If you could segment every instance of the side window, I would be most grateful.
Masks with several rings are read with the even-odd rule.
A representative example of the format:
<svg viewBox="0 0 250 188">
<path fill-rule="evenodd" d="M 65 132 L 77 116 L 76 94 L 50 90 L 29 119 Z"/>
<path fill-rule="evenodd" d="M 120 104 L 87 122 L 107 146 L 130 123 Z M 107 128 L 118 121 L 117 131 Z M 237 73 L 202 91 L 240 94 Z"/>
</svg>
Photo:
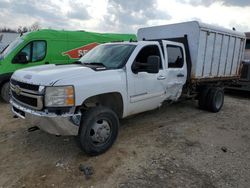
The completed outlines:
<svg viewBox="0 0 250 188">
<path fill-rule="evenodd" d="M 32 43 L 30 43 L 24 47 L 21 51 L 22 52 L 26 53 L 27 55 L 27 60 L 30 61 L 31 59 L 31 49 Z"/>
<path fill-rule="evenodd" d="M 40 61 L 41 60 L 45 57 L 46 53 L 46 45 L 45 41 L 35 41 L 33 42 L 32 55 L 32 62 Z"/>
<path fill-rule="evenodd" d="M 44 59 L 46 54 L 46 42 L 44 41 L 33 41 L 29 43 L 18 53 L 23 52 L 27 54 L 27 58 L 28 62 L 35 62 L 40 61 Z"/>
<path fill-rule="evenodd" d="M 135 62 L 143 63 L 147 63 L 147 61 L 148 57 L 153 55 L 158 56 L 160 57 L 160 69 L 162 69 L 162 65 L 161 58 L 159 48 L 157 45 L 149 45 L 151 46 L 147 46 L 142 49 L 141 50 L 138 54 L 135 60 Z"/>
<path fill-rule="evenodd" d="M 250 39 L 247 39 L 246 41 L 246 45 L 245 49 L 250 49 Z"/>
<path fill-rule="evenodd" d="M 183 52 L 181 47 L 172 45 L 167 45 L 168 62 L 168 67 L 171 68 L 182 68 L 184 63 Z"/>
</svg>

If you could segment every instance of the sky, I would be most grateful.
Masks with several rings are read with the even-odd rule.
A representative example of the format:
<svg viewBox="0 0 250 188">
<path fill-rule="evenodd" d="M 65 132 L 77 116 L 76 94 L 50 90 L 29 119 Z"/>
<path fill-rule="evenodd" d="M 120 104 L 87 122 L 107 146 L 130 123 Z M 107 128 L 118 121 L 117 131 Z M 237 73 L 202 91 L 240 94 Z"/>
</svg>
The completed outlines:
<svg viewBox="0 0 250 188">
<path fill-rule="evenodd" d="M 143 27 L 168 24 L 196 20 L 211 24 L 225 27 L 230 29 L 234 27 L 238 31 L 246 32 L 250 30 L 250 0 L 83 0 L 79 1 L 61 0 L 0 0 L 0 27 L 6 27 L 16 29 L 20 26 L 29 26 L 36 22 L 38 22 L 42 28 L 49 28 L 69 30 L 81 30 L 101 32 L 136 33 L 138 28 Z"/>
</svg>

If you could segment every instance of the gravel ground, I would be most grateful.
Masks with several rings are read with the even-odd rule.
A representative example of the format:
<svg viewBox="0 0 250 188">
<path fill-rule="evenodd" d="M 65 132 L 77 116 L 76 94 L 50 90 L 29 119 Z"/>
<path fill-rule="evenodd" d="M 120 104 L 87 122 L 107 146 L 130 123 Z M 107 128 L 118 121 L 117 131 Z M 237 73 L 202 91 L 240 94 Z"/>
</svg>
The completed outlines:
<svg viewBox="0 0 250 188">
<path fill-rule="evenodd" d="M 170 105 L 165 105 L 159 109 L 134 116 L 121 121 L 120 133 L 116 142 L 112 148 L 104 154 L 96 157 L 88 157 L 77 147 L 74 137 L 55 137 L 39 130 L 34 132 L 27 132 L 28 124 L 19 119 L 13 119 L 9 105 L 0 102 L 0 187 L 121 187 L 182 187 L 212 188 L 216 187 L 243 188 L 250 188 L 250 93 L 230 92 L 226 97 L 223 109 L 218 113 L 211 113 L 197 109 L 196 101 L 185 101 Z M 80 165 L 89 169 L 90 175 L 86 176 L 79 169 Z"/>
</svg>

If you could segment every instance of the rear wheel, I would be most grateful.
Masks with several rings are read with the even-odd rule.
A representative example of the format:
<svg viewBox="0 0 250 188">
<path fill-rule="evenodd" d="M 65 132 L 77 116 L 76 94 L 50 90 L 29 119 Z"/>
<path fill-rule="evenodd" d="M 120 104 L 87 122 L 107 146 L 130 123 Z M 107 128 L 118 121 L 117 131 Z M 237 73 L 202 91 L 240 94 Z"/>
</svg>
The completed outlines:
<svg viewBox="0 0 250 188">
<path fill-rule="evenodd" d="M 1 98 L 5 101 L 3 102 L 9 103 L 10 97 L 10 86 L 9 82 L 7 82 L 3 84 L 1 88 Z"/>
<path fill-rule="evenodd" d="M 198 100 L 198 104 L 200 109 L 207 110 L 208 106 L 207 108 L 208 102 L 207 103 L 208 97 L 208 95 L 211 88 L 209 87 L 203 87 L 200 92 L 199 95 Z"/>
<path fill-rule="evenodd" d="M 214 112 L 219 112 L 222 107 L 224 103 L 224 92 L 222 88 L 211 88 L 211 90 L 209 91 L 207 103 L 208 103 L 208 107 L 207 105 L 209 111 Z"/>
<path fill-rule="evenodd" d="M 116 139 L 118 134 L 119 124 L 119 120 L 115 112 L 108 108 L 100 106 L 91 109 L 82 115 L 82 118 L 79 132 L 78 136 L 80 143 L 81 148 L 88 154 L 91 155 L 98 155 L 102 153 L 103 153 L 110 148 Z"/>
</svg>

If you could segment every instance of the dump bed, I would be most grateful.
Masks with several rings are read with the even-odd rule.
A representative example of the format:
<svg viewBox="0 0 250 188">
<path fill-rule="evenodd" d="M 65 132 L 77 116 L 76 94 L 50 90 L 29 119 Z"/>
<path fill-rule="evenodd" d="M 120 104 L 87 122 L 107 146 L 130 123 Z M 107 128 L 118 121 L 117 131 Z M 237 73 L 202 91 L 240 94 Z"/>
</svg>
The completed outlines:
<svg viewBox="0 0 250 188">
<path fill-rule="evenodd" d="M 243 57 L 243 53 L 245 44 L 245 34 L 235 31 L 194 21 L 190 22 L 187 22 L 175 24 L 151 27 L 143 28 L 139 29 L 137 35 L 138 40 L 154 40 L 169 39 L 184 38 L 186 35 L 187 41 L 186 45 L 190 54 L 190 70 L 188 73 L 192 81 L 210 80 L 211 79 L 215 80 L 218 79 L 231 79 L 239 76 L 239 71 L 241 62 Z"/>
</svg>

